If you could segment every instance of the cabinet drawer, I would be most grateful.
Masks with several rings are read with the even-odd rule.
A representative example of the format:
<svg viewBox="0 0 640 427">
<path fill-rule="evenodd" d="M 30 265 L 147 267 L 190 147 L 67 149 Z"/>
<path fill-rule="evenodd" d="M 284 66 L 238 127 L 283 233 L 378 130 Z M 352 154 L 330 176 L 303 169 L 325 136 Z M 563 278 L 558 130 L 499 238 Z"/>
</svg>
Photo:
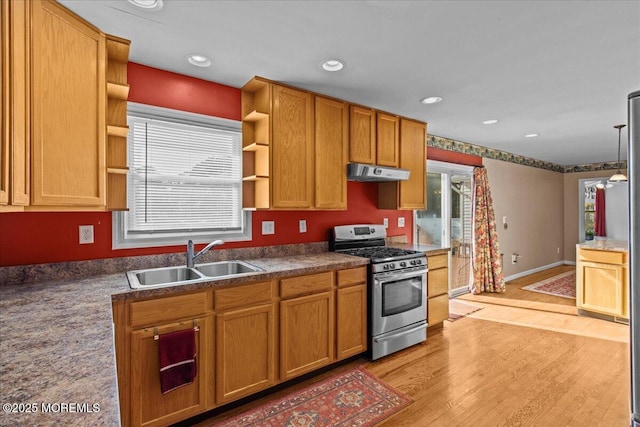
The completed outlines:
<svg viewBox="0 0 640 427">
<path fill-rule="evenodd" d="M 360 267 L 346 270 L 342 270 L 337 272 L 337 278 L 338 286 L 341 287 L 359 284 L 366 283 L 367 279 L 367 267 Z"/>
<path fill-rule="evenodd" d="M 435 255 L 431 256 L 428 256 L 428 266 L 429 270 L 437 269 L 439 268 L 448 267 L 448 253 L 444 253 L 444 254 Z"/>
<path fill-rule="evenodd" d="M 240 286 L 216 290 L 214 294 L 214 307 L 216 311 L 224 310 L 246 306 L 255 305 L 261 303 L 267 303 L 271 301 L 272 291 L 270 282 L 262 282 L 249 285 Z"/>
<path fill-rule="evenodd" d="M 130 323 L 133 327 L 145 325 L 150 325 L 161 322 L 165 323 L 172 320 L 183 318 L 200 316 L 206 312 L 206 292 L 191 294 L 136 302 L 130 303 Z"/>
<path fill-rule="evenodd" d="M 427 284 L 428 292 L 427 294 L 429 298 L 444 294 L 448 292 L 448 268 L 441 268 L 436 270 L 429 270 Z"/>
<path fill-rule="evenodd" d="M 299 295 L 319 292 L 332 289 L 334 277 L 333 272 L 326 272 L 317 274 L 310 275 L 291 278 L 281 280 L 280 285 L 280 293 L 282 298 L 287 298 Z"/>
<path fill-rule="evenodd" d="M 580 249 L 580 260 L 587 261 L 597 262 L 611 264 L 626 264 L 626 253 L 622 252 L 618 252 L 597 250 L 590 250 Z"/>
<path fill-rule="evenodd" d="M 449 299 L 447 294 L 428 299 L 428 322 L 429 326 L 435 325 L 445 320 L 449 317 Z"/>
</svg>

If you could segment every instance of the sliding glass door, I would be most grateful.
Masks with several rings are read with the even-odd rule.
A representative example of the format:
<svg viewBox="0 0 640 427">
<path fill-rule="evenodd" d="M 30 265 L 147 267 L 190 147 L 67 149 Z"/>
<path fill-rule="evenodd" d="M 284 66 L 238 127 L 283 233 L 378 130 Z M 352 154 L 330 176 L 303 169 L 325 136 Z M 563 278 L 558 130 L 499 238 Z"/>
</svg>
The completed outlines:
<svg viewBox="0 0 640 427">
<path fill-rule="evenodd" d="M 449 286 L 450 296 L 454 296 L 468 291 L 469 283 L 471 279 L 473 231 L 472 215 L 473 177 L 473 167 L 428 160 L 427 165 L 427 210 L 415 211 L 414 228 L 415 242 L 441 248 L 451 248 L 449 261 Z"/>
</svg>

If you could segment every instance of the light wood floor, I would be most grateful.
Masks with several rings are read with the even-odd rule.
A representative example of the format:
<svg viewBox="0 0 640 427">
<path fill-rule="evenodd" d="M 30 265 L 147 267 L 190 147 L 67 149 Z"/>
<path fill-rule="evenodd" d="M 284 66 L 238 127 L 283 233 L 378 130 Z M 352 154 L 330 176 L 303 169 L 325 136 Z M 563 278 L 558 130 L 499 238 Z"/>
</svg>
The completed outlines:
<svg viewBox="0 0 640 427">
<path fill-rule="evenodd" d="M 338 371 L 361 365 L 392 386 L 410 396 L 415 402 L 380 425 L 387 426 L 421 426 L 438 427 L 461 426 L 487 427 L 502 426 L 588 426 L 625 427 L 629 425 L 629 363 L 628 326 L 558 311 L 553 307 L 572 307 L 546 298 L 536 301 L 537 294 L 518 289 L 525 284 L 509 284 L 507 294 L 493 298 L 494 303 L 466 297 L 466 301 L 482 307 L 479 311 L 454 322 L 445 321 L 443 328 L 434 332 L 430 331 L 426 342 L 373 362 L 361 359 L 206 421 L 197 425 L 207 426 L 322 379 Z M 552 274 L 548 270 L 519 281 L 532 283 Z M 535 300 L 527 301 L 528 294 Z"/>
</svg>

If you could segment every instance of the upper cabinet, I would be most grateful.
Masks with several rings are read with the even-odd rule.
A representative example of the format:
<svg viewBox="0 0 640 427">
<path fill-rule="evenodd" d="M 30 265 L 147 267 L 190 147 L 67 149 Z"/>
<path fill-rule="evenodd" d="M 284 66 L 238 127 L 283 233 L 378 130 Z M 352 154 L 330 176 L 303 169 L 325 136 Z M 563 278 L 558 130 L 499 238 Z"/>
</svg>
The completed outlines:
<svg viewBox="0 0 640 427">
<path fill-rule="evenodd" d="M 349 161 L 357 163 L 375 164 L 376 160 L 376 115 L 375 110 L 358 106 L 350 105 L 350 129 L 349 152 Z"/>
<path fill-rule="evenodd" d="M 411 171 L 409 180 L 397 182 L 384 182 L 379 184 L 378 191 L 378 207 L 382 209 L 426 209 L 426 124 L 403 118 L 400 122 L 400 158 L 399 167 Z"/>
<path fill-rule="evenodd" d="M 375 164 L 382 166 L 399 167 L 400 160 L 399 149 L 399 117 L 385 113 L 377 112 L 377 159 Z"/>
<path fill-rule="evenodd" d="M 347 182 L 345 177 L 348 151 L 348 127 L 349 117 L 347 103 L 315 95 L 315 207 L 319 209 L 347 209 Z"/>
<path fill-rule="evenodd" d="M 411 173 L 408 181 L 379 183 L 379 209 L 425 209 L 426 124 L 298 89 L 279 84 L 260 77 L 255 77 L 242 87 L 243 179 L 243 207 L 247 209 L 327 209 L 343 210 L 347 208 L 347 163 L 352 162 L 409 169 Z"/>
<path fill-rule="evenodd" d="M 11 70 L 3 81 L 3 111 L 8 118 L 8 128 L 3 134 L 2 177 L 9 195 L 0 199 L 2 210 L 107 210 L 113 205 L 119 209 L 126 209 L 126 102 L 128 91 L 126 83 L 126 64 L 128 60 L 128 41 L 109 37 L 56 2 L 47 0 L 28 2 L 3 2 L 3 22 L 10 21 L 9 31 L 3 27 L 3 47 L 8 44 Z M 117 56 L 121 71 L 113 71 L 120 76 L 110 83 L 107 78 L 108 70 L 113 69 L 111 50 L 108 44 L 127 45 Z M 108 201 L 110 172 L 120 174 L 117 203 Z M 121 128 L 116 132 L 124 140 L 107 146 L 107 134 L 112 123 Z"/>
<path fill-rule="evenodd" d="M 348 128 L 348 111 L 345 103 L 318 96 L 311 93 L 271 82 L 256 76 L 242 88 L 243 142 L 243 207 L 251 209 L 346 209 L 346 168 Z"/>
</svg>

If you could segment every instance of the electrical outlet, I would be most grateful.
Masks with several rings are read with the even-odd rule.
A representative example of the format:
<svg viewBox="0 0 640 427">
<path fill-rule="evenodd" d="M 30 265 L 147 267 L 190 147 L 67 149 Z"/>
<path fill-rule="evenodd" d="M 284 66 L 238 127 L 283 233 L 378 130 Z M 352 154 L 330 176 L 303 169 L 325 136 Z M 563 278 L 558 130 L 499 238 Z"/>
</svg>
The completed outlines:
<svg viewBox="0 0 640 427">
<path fill-rule="evenodd" d="M 93 244 L 94 242 L 94 230 L 93 225 L 82 225 L 80 226 L 79 227 L 79 244 Z"/>
<path fill-rule="evenodd" d="M 557 247 L 557 254 L 560 254 L 560 247 Z"/>
<path fill-rule="evenodd" d="M 403 217 L 398 217 L 398 227 L 405 227 L 405 218 Z"/>
<path fill-rule="evenodd" d="M 307 231 L 307 227 L 306 220 L 299 220 L 299 232 L 302 233 L 306 233 Z"/>
<path fill-rule="evenodd" d="M 388 218 L 384 218 L 383 220 L 383 224 L 385 228 L 388 228 L 389 223 Z"/>
<path fill-rule="evenodd" d="M 275 234 L 275 225 L 274 221 L 262 221 L 262 235 L 271 235 Z"/>
</svg>

